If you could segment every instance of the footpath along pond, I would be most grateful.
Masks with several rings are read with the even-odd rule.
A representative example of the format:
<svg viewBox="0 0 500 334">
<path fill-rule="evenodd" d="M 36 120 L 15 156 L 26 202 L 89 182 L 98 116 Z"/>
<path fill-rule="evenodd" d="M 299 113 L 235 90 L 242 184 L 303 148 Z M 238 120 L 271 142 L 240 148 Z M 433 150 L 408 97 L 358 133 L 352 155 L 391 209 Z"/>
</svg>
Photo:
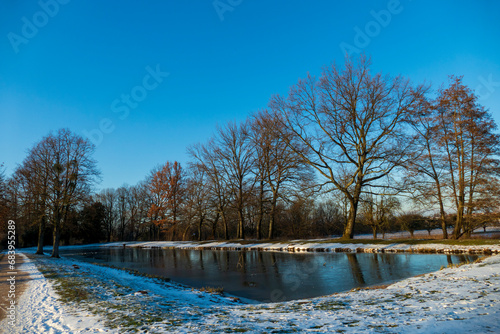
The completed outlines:
<svg viewBox="0 0 500 334">
<path fill-rule="evenodd" d="M 140 272 L 169 278 L 174 281 L 196 288 L 208 287 L 217 288 L 221 287 L 226 292 L 233 295 L 262 302 L 274 302 L 317 297 L 364 287 L 388 284 L 410 277 L 431 272 L 450 265 L 475 261 L 479 256 L 470 255 L 416 254 L 330 253 L 289 253 L 253 251 L 162 249 L 147 249 L 128 247 L 101 247 L 65 249 L 61 246 L 61 255 L 83 261 L 114 266 L 119 268 L 132 269 Z"/>
</svg>

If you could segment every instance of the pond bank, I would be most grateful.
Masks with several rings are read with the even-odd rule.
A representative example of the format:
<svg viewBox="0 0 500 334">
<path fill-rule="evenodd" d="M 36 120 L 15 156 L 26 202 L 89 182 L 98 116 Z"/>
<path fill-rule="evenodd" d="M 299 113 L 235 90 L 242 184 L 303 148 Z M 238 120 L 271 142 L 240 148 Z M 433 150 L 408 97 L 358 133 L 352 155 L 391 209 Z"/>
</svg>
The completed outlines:
<svg viewBox="0 0 500 334">
<path fill-rule="evenodd" d="M 229 298 L 197 291 L 145 277 L 138 277 L 120 270 L 102 267 L 69 259 L 53 259 L 46 256 L 31 256 L 20 268 L 32 276 L 26 293 L 21 296 L 18 311 L 18 323 L 12 329 L 0 322 L 0 332 L 11 333 L 32 333 L 49 332 L 69 334 L 76 333 L 119 333 L 150 332 L 158 333 L 283 332 L 314 332 L 318 333 L 347 332 L 427 333 L 500 332 L 500 256 L 492 256 L 472 264 L 448 268 L 432 273 L 400 281 L 383 289 L 359 290 L 317 298 L 286 302 L 257 304 L 241 304 Z M 64 286 L 73 291 L 75 286 L 82 290 L 76 297 L 81 301 L 72 301 L 57 295 Z"/>
<path fill-rule="evenodd" d="M 173 248 L 180 249 L 209 250 L 229 250 L 244 251 L 249 250 L 283 252 L 326 252 L 369 253 L 425 253 L 448 254 L 473 254 L 491 255 L 500 253 L 500 242 L 481 245 L 454 245 L 439 243 L 414 243 L 416 244 L 398 242 L 390 243 L 385 242 L 375 243 L 365 243 L 355 240 L 351 243 L 344 242 L 332 241 L 326 239 L 320 240 L 296 240 L 284 242 L 233 241 L 229 242 L 221 241 L 204 241 L 200 242 L 184 241 L 160 241 L 138 242 L 118 242 L 102 244 L 98 246 L 117 247 L 128 247 L 151 248 L 169 249 Z"/>
</svg>

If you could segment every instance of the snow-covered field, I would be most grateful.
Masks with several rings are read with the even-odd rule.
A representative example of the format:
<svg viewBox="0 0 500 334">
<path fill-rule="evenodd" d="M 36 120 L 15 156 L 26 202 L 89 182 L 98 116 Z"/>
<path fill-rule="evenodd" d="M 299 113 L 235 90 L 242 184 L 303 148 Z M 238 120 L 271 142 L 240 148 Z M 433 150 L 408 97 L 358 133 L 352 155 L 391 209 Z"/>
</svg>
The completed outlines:
<svg viewBox="0 0 500 334">
<path fill-rule="evenodd" d="M 16 327 L 9 326 L 5 319 L 0 325 L 4 333 L 117 333 L 132 332 L 155 333 L 238 332 L 259 333 L 320 332 L 324 333 L 339 332 L 441 333 L 500 333 L 500 255 L 491 256 L 478 263 L 443 269 L 437 272 L 404 280 L 383 289 L 360 290 L 312 299 L 279 303 L 257 304 L 231 297 L 191 289 L 178 284 L 147 277 L 140 277 L 124 271 L 63 258 L 57 260 L 30 255 L 20 269 L 30 273 L 32 277 L 26 292 L 19 300 Z M 68 302 L 65 294 L 60 295 L 55 291 L 66 291 L 61 286 L 69 287 L 78 301 Z M 41 274 L 40 270 L 44 272 L 48 279 Z"/>
</svg>

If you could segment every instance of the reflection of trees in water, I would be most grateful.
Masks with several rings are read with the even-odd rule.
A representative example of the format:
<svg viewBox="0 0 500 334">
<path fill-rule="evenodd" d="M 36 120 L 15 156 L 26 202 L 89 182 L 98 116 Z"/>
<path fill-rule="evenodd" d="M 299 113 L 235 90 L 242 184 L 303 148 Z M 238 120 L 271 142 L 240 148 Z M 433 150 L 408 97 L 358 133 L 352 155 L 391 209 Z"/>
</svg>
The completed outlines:
<svg viewBox="0 0 500 334">
<path fill-rule="evenodd" d="M 224 271 L 225 272 L 229 271 L 230 267 L 230 256 L 229 252 L 225 251 L 213 251 L 215 262 L 217 265 L 220 271 Z"/>
<path fill-rule="evenodd" d="M 280 281 L 282 280 L 282 276 L 277 263 L 278 263 L 277 256 L 276 258 L 276 253 L 272 252 L 270 256 L 270 262 L 272 262 L 268 265 L 273 269 L 275 277 L 277 277 Z"/>
<path fill-rule="evenodd" d="M 375 253 L 373 257 L 373 261 L 370 261 L 372 272 L 374 272 L 376 277 L 378 280 L 382 280 L 381 265 L 381 264 L 379 261 L 379 254 L 377 253 Z"/>
<path fill-rule="evenodd" d="M 180 260 L 182 265 L 182 259 L 185 258 L 186 266 L 187 268 L 192 269 L 193 267 L 192 258 L 190 255 L 192 254 L 190 250 L 182 250 L 180 253 L 179 262 Z"/>
<path fill-rule="evenodd" d="M 461 254 L 459 255 L 447 255 L 448 265 L 450 265 L 462 263 L 471 263 L 475 261 L 480 257 L 476 255 L 467 255 Z M 449 256 L 449 260 L 448 258 Z"/>
<path fill-rule="evenodd" d="M 258 252 L 257 255 L 257 259 L 259 266 L 260 264 L 260 269 L 262 273 L 267 273 L 267 267 L 264 261 L 263 254 L 262 252 Z"/>
<path fill-rule="evenodd" d="M 165 268 L 166 265 L 165 260 L 165 254 L 166 250 L 162 249 L 152 249 L 146 253 L 150 254 L 148 263 L 149 262 L 151 266 L 156 267 Z"/>
<path fill-rule="evenodd" d="M 243 272 L 241 273 L 246 273 L 246 259 L 245 252 L 239 252 L 238 255 L 238 262 L 236 267 L 238 271 Z"/>
<path fill-rule="evenodd" d="M 203 250 L 198 250 L 199 257 L 199 261 L 201 270 L 204 270 L 205 269 L 204 266 Z"/>
<path fill-rule="evenodd" d="M 393 277 L 399 273 L 401 267 L 405 266 L 402 262 L 409 262 L 410 259 L 406 256 L 391 254 L 376 254 L 379 266 L 377 271 L 385 274 L 386 278 Z"/>
<path fill-rule="evenodd" d="M 174 266 L 175 269 L 177 269 L 177 251 L 174 247 L 174 249 L 172 249 L 172 261 L 171 261 Z"/>
<path fill-rule="evenodd" d="M 212 256 L 212 262 L 217 264 L 217 265 L 220 271 L 221 268 L 218 258 L 217 252 L 213 251 L 211 252 Z"/>
<path fill-rule="evenodd" d="M 230 267 L 230 256 L 229 252 L 226 251 L 225 253 L 225 257 L 226 271 L 229 271 Z"/>
<path fill-rule="evenodd" d="M 367 253 L 363 254 L 359 254 L 358 261 L 360 256 L 362 260 L 360 265 L 365 271 L 364 275 L 365 281 L 368 281 L 368 284 L 376 284 L 396 275 L 400 273 L 401 268 L 405 266 L 401 262 L 408 262 L 409 259 L 402 260 L 402 256 L 400 255 L 389 254 L 373 253 Z"/>
<path fill-rule="evenodd" d="M 361 285 L 365 285 L 365 280 L 356 254 L 352 253 L 346 253 L 347 258 L 350 266 L 351 272 L 357 284 Z"/>
<path fill-rule="evenodd" d="M 260 300 L 273 301 L 280 301 L 307 295 L 309 290 L 324 294 L 334 293 L 337 285 L 343 289 L 374 284 L 419 274 L 419 270 L 431 264 L 438 266 L 476 260 L 477 256 L 461 255 L 419 255 L 409 254 L 359 253 L 336 254 L 328 253 L 294 254 L 274 252 L 246 251 L 223 251 L 168 249 L 121 249 L 101 250 L 102 260 L 114 259 L 116 263 L 128 261 L 138 262 L 140 270 L 148 265 L 158 268 L 162 267 L 171 270 L 166 276 L 179 278 L 185 276 L 192 282 L 209 282 L 213 285 L 224 284 L 240 291 L 243 286 L 256 290 L 249 293 L 259 295 Z M 426 261 L 427 256 L 438 258 Z"/>
</svg>

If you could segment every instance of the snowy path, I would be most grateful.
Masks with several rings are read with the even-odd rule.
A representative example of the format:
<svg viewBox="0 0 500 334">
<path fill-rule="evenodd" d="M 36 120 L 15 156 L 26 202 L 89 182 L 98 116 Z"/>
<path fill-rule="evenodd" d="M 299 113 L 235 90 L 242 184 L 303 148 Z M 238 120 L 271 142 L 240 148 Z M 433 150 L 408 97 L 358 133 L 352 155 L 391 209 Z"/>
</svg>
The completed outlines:
<svg viewBox="0 0 500 334">
<path fill-rule="evenodd" d="M 122 333 L 139 329 L 143 332 L 154 333 L 194 333 L 245 332 L 249 333 L 276 332 L 308 332 L 329 333 L 333 332 L 436 333 L 500 333 L 500 254 L 484 259 L 482 263 L 469 264 L 456 268 L 447 268 L 434 273 L 408 279 L 392 285 L 385 289 L 363 290 L 306 300 L 265 304 L 241 304 L 231 298 L 193 290 L 176 284 L 145 277 L 139 277 L 123 271 L 65 259 L 56 260 L 40 257 L 25 261 L 21 269 L 30 273 L 32 279 L 18 306 L 18 322 L 16 328 L 9 328 L 4 320 L 0 327 L 5 333 Z M 48 267 L 67 278 L 68 282 L 86 282 L 86 285 L 75 285 L 75 289 L 86 289 L 89 295 L 84 302 L 76 304 L 65 304 L 56 292 L 57 286 L 54 280 L 47 280 L 38 270 L 33 261 L 42 269 Z M 72 267 L 76 263 L 79 269 Z"/>
<path fill-rule="evenodd" d="M 6 319 L 0 323 L 0 328 L 3 333 L 46 333 L 50 334 L 83 333 L 100 333 L 106 331 L 99 324 L 97 317 L 85 312 L 79 316 L 75 316 L 69 313 L 68 309 L 62 305 L 50 282 L 39 272 L 33 262 L 26 258 L 22 253 L 17 253 L 21 256 L 25 257 L 24 262 L 19 269 L 30 274 L 31 279 L 26 290 L 21 297 L 17 306 L 17 317 L 16 326 L 13 327 L 9 325 Z"/>
</svg>

